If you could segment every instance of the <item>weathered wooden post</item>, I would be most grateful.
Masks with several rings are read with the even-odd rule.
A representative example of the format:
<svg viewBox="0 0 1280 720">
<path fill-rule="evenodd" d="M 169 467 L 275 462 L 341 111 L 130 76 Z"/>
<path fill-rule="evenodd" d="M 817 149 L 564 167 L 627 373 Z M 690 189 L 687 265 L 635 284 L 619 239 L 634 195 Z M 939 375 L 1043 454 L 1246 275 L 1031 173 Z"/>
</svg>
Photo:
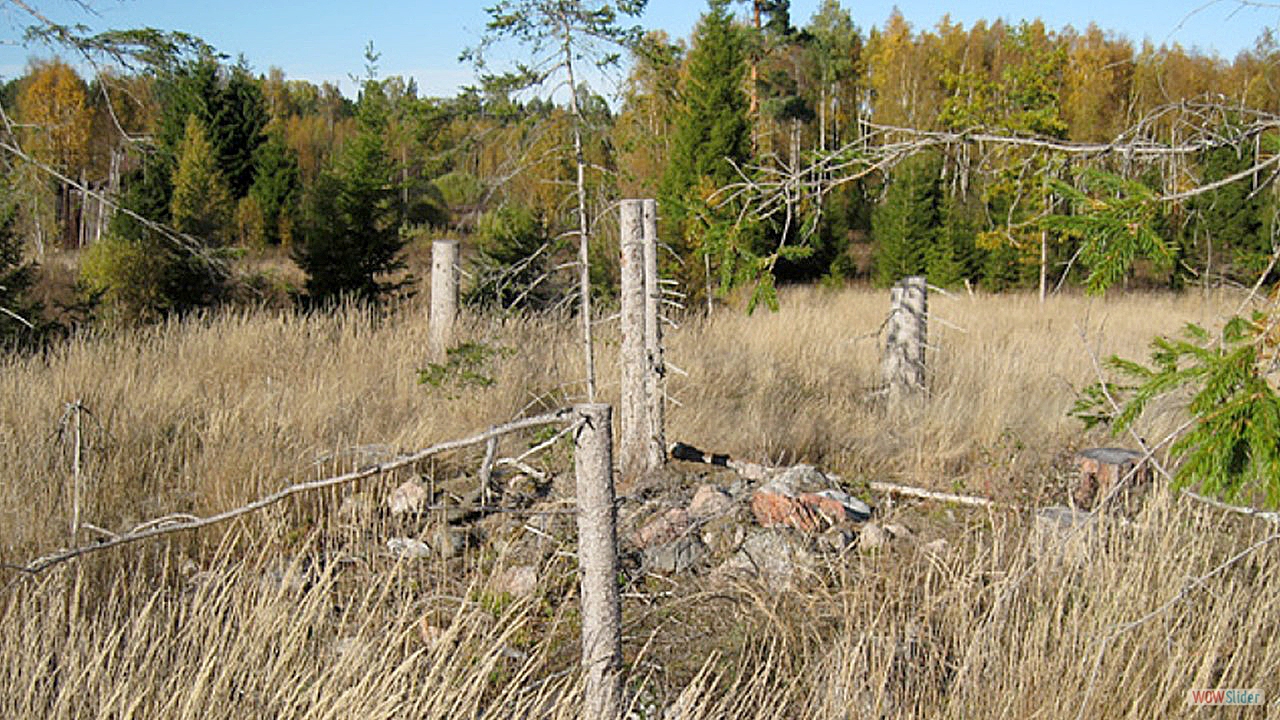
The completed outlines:
<svg viewBox="0 0 1280 720">
<path fill-rule="evenodd" d="M 647 198 L 643 203 L 643 216 L 644 236 L 645 338 L 644 345 L 647 364 L 644 374 L 648 421 L 646 460 L 647 470 L 652 471 L 663 467 L 666 462 L 665 429 L 665 363 L 663 350 L 661 321 L 662 291 L 658 269 L 657 202 Z"/>
<path fill-rule="evenodd" d="M 429 323 L 429 344 L 432 357 L 436 359 L 443 359 L 447 349 L 451 346 L 458 309 L 459 275 L 459 243 L 455 240 L 437 240 L 432 243 L 431 301 Z"/>
<path fill-rule="evenodd" d="M 616 511 L 612 467 L 611 407 L 605 404 L 583 404 L 575 407 L 575 412 L 584 422 L 575 435 L 575 465 L 582 630 L 582 663 L 585 674 L 584 704 L 581 717 L 585 719 L 617 720 L 622 715 L 622 669 L 620 599 L 617 582 L 618 570 L 616 535 Z"/>
<path fill-rule="evenodd" d="M 886 324 L 887 328 L 885 348 L 882 363 L 882 373 L 890 403 L 921 394 L 925 391 L 925 351 L 927 343 L 927 284 L 924 276 L 912 276 L 904 278 L 894 285 L 891 291 L 891 311 Z"/>
<path fill-rule="evenodd" d="M 622 200 L 620 208 L 620 234 L 621 256 L 620 266 L 621 336 L 620 365 L 621 386 L 620 403 L 620 470 L 624 479 L 631 480 L 644 473 L 647 468 L 647 445 L 650 432 L 647 369 L 647 288 L 645 280 L 645 232 L 642 200 Z"/>
</svg>

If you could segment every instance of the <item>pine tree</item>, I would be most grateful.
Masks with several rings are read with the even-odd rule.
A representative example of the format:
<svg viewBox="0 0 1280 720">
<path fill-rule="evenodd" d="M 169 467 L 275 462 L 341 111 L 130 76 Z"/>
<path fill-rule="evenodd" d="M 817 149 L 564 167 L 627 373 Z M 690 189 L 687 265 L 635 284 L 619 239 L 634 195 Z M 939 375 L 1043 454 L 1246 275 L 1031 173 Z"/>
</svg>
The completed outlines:
<svg viewBox="0 0 1280 720">
<path fill-rule="evenodd" d="M 218 169 L 213 147 L 209 141 L 201 124 L 194 115 L 188 116 L 184 137 L 178 149 L 178 165 L 173 177 L 173 189 L 170 209 L 171 225 L 180 232 L 190 234 L 210 246 L 224 245 L 229 237 L 234 208 L 227 185 Z"/>
</svg>

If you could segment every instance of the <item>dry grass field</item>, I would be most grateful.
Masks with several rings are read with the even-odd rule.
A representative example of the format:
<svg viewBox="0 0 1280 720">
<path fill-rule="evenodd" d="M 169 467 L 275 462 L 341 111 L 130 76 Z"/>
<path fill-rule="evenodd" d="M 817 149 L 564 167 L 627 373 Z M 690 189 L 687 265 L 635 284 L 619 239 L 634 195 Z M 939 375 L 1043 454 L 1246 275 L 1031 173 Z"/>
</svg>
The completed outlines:
<svg viewBox="0 0 1280 720">
<path fill-rule="evenodd" d="M 376 505 L 408 472 L 288 502 L 229 524 L 90 556 L 32 577 L 12 568 L 70 543 L 74 430 L 66 404 L 82 402 L 82 518 L 113 533 L 166 513 L 216 513 L 298 480 L 323 477 L 581 399 L 581 361 L 572 321 L 468 319 L 461 335 L 495 351 L 472 368 L 492 384 L 418 384 L 427 346 L 426 310 L 412 302 L 377 313 L 353 309 L 329 316 L 267 311 L 229 313 L 132 331 L 78 337 L 41 357 L 6 359 L 0 377 L 0 561 L 7 564 L 0 601 L 0 716 L 16 718 L 418 718 L 577 717 L 577 624 L 571 519 L 566 514 L 509 520 L 491 540 L 454 558 L 406 562 L 372 550 L 398 527 Z M 639 579 L 624 592 L 624 640 L 633 716 L 651 718 L 933 717 L 1140 718 L 1190 716 L 1188 688 L 1264 688 L 1270 705 L 1223 717 L 1275 717 L 1280 699 L 1280 548 L 1263 522 L 1245 522 L 1157 490 L 1141 511 L 1056 541 L 1036 532 L 1026 510 L 975 510 L 873 500 L 914 530 L 921 542 L 828 558 L 786 592 L 700 575 Z M 1148 339 L 1191 322 L 1216 326 L 1239 298 L 1188 294 L 1055 298 L 1043 306 L 1028 296 L 932 296 L 930 401 L 908 413 L 888 417 L 872 398 L 878 375 L 877 331 L 888 309 L 887 292 L 813 289 L 784 291 L 781 312 L 685 318 L 667 337 L 671 374 L 667 437 L 761 463 L 809 462 L 840 474 L 854 491 L 877 479 L 985 495 L 1022 508 L 1064 503 L 1075 449 L 1124 441 L 1084 432 L 1068 412 L 1078 389 L 1096 379 L 1094 356 L 1144 357 Z M 541 542 L 539 582 L 533 596 L 517 600 L 494 584 L 517 542 Z M 605 402 L 617 402 L 617 324 L 602 319 L 598 346 Z M 413 471 L 441 481 L 475 471 L 483 448 L 438 458 Z M 1158 440 L 1181 420 L 1172 406 L 1157 409 L 1138 432 Z M 572 472 L 563 443 L 534 461 L 553 476 Z M 507 454 L 539 439 L 532 434 L 503 441 Z M 1259 541 L 1267 543 L 1234 563 L 1222 563 Z M 93 541 L 98 531 L 81 529 L 78 542 Z"/>
</svg>

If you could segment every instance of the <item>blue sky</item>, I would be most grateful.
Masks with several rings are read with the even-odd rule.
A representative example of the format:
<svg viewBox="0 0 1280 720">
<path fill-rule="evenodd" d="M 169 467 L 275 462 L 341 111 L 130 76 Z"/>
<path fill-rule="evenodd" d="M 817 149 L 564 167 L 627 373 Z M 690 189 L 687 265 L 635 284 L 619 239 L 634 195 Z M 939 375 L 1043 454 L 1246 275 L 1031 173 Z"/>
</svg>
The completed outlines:
<svg viewBox="0 0 1280 720">
<path fill-rule="evenodd" d="M 472 70 L 458 61 L 459 52 L 477 41 L 484 25 L 486 2 L 466 0 L 369 0 L 365 2 L 312 0 L 89 0 L 97 15 L 84 14 L 72 0 L 36 0 L 35 5 L 59 22 L 82 22 L 95 30 L 147 26 L 191 32 L 233 57 L 242 53 L 255 70 L 265 72 L 271 65 L 281 67 L 289 78 L 339 82 L 350 92 L 349 75 L 362 73 L 364 45 L 371 40 L 381 55 L 381 74 L 413 76 L 425 94 L 451 96 L 458 86 L 473 82 Z M 931 27 L 946 13 L 967 27 L 978 19 L 1015 21 L 1040 17 L 1053 29 L 1070 24 L 1083 30 L 1091 21 L 1139 42 L 1147 38 L 1157 44 L 1176 42 L 1230 58 L 1252 44 L 1265 26 L 1280 31 L 1280 0 L 1245 5 L 1235 0 L 1114 0 L 1105 3 L 1026 0 L 1017 4 L 984 0 L 842 0 L 860 27 L 882 26 L 895 4 L 914 27 Z M 28 57 L 52 54 L 46 47 L 21 47 L 17 42 L 26 20 L 10 3 L 0 1 L 4 9 L 0 27 L 0 76 L 11 77 L 21 73 Z M 640 24 L 665 30 L 674 38 L 688 37 L 706 3 L 675 0 L 651 0 Z M 792 22 L 804 25 L 822 0 L 792 0 Z M 737 12 L 746 14 L 746 2 L 734 4 Z"/>
</svg>

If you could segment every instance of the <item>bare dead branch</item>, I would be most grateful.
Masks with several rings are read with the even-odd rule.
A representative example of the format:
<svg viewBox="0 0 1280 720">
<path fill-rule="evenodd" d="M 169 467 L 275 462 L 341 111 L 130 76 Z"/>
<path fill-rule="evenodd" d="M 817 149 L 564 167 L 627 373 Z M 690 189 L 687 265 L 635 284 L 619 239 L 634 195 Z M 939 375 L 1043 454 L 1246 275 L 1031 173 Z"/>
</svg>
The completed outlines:
<svg viewBox="0 0 1280 720">
<path fill-rule="evenodd" d="M 293 496 L 341 486 L 355 481 L 380 475 L 411 465 L 438 454 L 482 443 L 512 432 L 565 421 L 573 414 L 571 407 L 514 421 L 465 438 L 439 443 L 385 463 L 380 463 L 338 476 L 292 484 L 245 505 L 209 516 L 171 515 L 144 523 L 130 532 L 114 536 L 95 544 L 69 548 L 34 559 L 21 569 L 24 573 L 33 575 L 70 560 L 116 547 L 178 532 L 194 530 L 222 523 L 267 508 Z"/>
<path fill-rule="evenodd" d="M 996 508 L 1005 507 L 1014 507 L 984 497 L 938 492 L 916 487 L 879 481 L 870 481 L 868 484 L 871 490 L 879 492 L 976 507 Z"/>
</svg>

